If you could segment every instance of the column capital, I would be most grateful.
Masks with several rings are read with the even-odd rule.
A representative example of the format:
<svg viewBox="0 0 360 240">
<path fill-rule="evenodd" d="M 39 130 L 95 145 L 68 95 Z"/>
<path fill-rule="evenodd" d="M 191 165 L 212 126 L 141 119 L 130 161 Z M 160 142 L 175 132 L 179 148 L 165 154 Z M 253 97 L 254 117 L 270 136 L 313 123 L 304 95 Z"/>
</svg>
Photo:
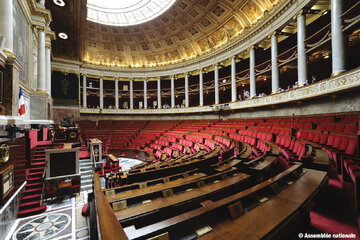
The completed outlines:
<svg viewBox="0 0 360 240">
<path fill-rule="evenodd" d="M 248 49 L 249 51 L 252 50 L 256 50 L 258 47 L 258 45 L 254 45 L 252 46 Z"/>
<path fill-rule="evenodd" d="M 294 19 L 298 18 L 300 16 L 304 16 L 306 13 L 306 11 L 302 9 L 300 11 L 295 14 Z"/>
<path fill-rule="evenodd" d="M 45 35 L 45 36 L 51 40 L 56 40 L 56 33 L 55 32 L 48 29 L 45 29 L 44 27 Z"/>
<path fill-rule="evenodd" d="M 41 32 L 45 32 L 45 27 L 43 26 L 36 25 L 35 28 L 36 30 Z"/>
<path fill-rule="evenodd" d="M 268 37 L 269 39 L 273 37 L 274 36 L 279 36 L 281 34 L 281 30 L 275 30 L 275 31 L 271 33 Z"/>
</svg>

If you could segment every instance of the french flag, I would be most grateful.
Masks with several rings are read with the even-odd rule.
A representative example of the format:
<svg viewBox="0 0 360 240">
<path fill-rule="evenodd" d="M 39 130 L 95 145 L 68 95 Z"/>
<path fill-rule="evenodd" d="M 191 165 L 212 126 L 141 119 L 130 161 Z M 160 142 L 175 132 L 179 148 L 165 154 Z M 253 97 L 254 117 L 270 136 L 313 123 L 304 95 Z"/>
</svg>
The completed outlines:
<svg viewBox="0 0 360 240">
<path fill-rule="evenodd" d="M 23 93 L 22 89 L 20 86 L 19 97 L 19 114 L 22 115 L 25 113 L 25 105 Z"/>
</svg>

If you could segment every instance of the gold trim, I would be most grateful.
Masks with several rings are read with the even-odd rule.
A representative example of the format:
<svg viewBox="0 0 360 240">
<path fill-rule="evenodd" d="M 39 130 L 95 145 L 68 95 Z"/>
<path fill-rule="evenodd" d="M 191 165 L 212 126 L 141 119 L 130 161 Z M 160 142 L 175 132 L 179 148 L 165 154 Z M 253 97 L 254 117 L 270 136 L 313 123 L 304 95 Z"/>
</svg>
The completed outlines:
<svg viewBox="0 0 360 240">
<path fill-rule="evenodd" d="M 34 92 L 39 93 L 43 93 L 47 94 L 46 90 L 37 90 Z"/>
<path fill-rule="evenodd" d="M 343 71 L 339 71 L 331 74 L 331 77 L 334 77 L 339 75 L 344 72 L 346 71 L 344 69 Z"/>
<path fill-rule="evenodd" d="M 6 144 L 2 144 L 0 147 L 0 162 L 4 163 L 8 161 L 9 159 L 9 146 Z"/>
<path fill-rule="evenodd" d="M 16 58 L 15 53 L 10 50 L 4 48 L 3 51 L 7 57 L 9 57 Z"/>
</svg>

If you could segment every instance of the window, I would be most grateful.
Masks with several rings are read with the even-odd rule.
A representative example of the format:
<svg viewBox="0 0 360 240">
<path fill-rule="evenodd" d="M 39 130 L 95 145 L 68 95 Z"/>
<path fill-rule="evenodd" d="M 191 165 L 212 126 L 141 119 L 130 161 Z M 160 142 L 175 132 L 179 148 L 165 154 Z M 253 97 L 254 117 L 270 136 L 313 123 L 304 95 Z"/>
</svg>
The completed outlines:
<svg viewBox="0 0 360 240">
<path fill-rule="evenodd" d="M 126 26 L 135 25 L 149 21 L 160 15 L 170 8 L 174 4 L 176 0 L 87 0 L 87 7 L 88 10 L 87 15 L 87 20 L 99 23 L 108 25 L 121 26 Z"/>
</svg>

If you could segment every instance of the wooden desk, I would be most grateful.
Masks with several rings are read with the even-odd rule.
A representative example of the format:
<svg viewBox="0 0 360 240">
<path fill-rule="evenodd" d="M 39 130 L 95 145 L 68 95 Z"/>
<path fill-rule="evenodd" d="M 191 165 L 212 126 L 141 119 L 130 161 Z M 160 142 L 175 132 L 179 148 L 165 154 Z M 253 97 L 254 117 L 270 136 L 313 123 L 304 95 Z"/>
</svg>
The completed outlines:
<svg viewBox="0 0 360 240">
<path fill-rule="evenodd" d="M 200 239 L 232 239 L 236 240 L 241 239 L 256 239 L 271 238 L 276 239 L 284 233 L 280 230 L 293 227 L 301 223 L 309 201 L 325 183 L 327 179 L 327 173 L 325 172 L 307 169 L 305 174 L 286 188 L 276 195 L 269 196 L 269 200 L 250 211 L 245 212 L 245 214 L 233 220 L 227 214 L 226 206 L 240 200 L 245 197 L 249 196 L 258 191 L 287 176 L 300 167 L 297 163 L 296 165 L 273 178 L 259 184 L 251 188 L 215 202 L 209 200 L 201 203 L 201 207 L 150 225 L 130 230 L 130 227 L 124 229 L 132 239 L 142 239 L 145 237 L 151 237 L 153 232 L 168 232 L 174 234 L 175 229 L 183 229 L 187 232 L 191 231 L 195 232 L 195 228 L 199 223 L 204 226 L 208 225 L 215 230 L 200 237 Z"/>
<path fill-rule="evenodd" d="M 175 187 L 180 186 L 189 182 L 194 182 L 192 181 L 197 180 L 206 176 L 206 174 L 200 173 L 198 173 L 198 174 L 179 179 L 165 183 L 160 184 L 148 187 L 141 189 L 136 189 L 132 190 L 122 193 L 117 194 L 112 196 L 108 196 L 106 197 L 109 203 L 139 196 L 157 192 L 162 191 L 166 189 L 170 189 Z"/>
<path fill-rule="evenodd" d="M 250 176 L 246 174 L 239 173 L 239 174 L 235 176 L 221 181 L 216 183 L 199 188 L 194 189 L 191 191 L 176 195 L 165 198 L 160 198 L 152 201 L 151 203 L 139 205 L 134 207 L 122 210 L 115 212 L 116 217 L 119 221 L 124 223 L 130 221 L 128 224 L 132 223 L 135 218 L 147 215 L 148 218 L 150 214 L 159 213 L 167 208 L 171 206 L 180 206 L 193 201 L 204 201 L 211 195 L 218 195 L 222 192 L 226 191 L 235 186 L 245 182 Z"/>
<path fill-rule="evenodd" d="M 70 188 L 72 185 L 72 181 L 70 180 L 60 180 L 58 184 L 58 189 Z"/>
<path fill-rule="evenodd" d="M 135 239 L 146 236 L 149 238 L 154 231 L 161 232 L 165 232 L 169 230 L 186 226 L 187 228 L 189 222 L 195 223 L 197 222 L 208 223 L 212 228 L 216 227 L 218 223 L 222 223 L 223 219 L 218 218 L 227 213 L 226 206 L 234 203 L 255 193 L 264 189 L 272 184 L 296 171 L 301 170 L 301 164 L 295 164 L 295 165 L 274 177 L 266 181 L 260 183 L 250 188 L 214 202 L 210 200 L 201 203 L 199 207 L 193 210 L 146 226 L 138 228 L 134 231 L 133 229 L 127 231 L 128 227 L 124 229 L 131 234 L 131 238 Z M 234 228 L 229 225 L 230 235 L 232 231 L 247 234 L 243 236 L 247 236 L 249 233 L 245 230 L 241 229 L 237 229 L 237 224 Z M 208 238 L 210 239 L 216 239 L 214 234 L 212 232 L 202 236 L 206 238 L 209 234 L 215 238 Z M 215 224 L 213 219 L 217 219 Z M 255 234 L 250 234 L 257 238 Z M 239 234 L 234 236 L 240 236 Z M 254 239 L 253 237 L 248 239 Z"/>
<path fill-rule="evenodd" d="M 219 172 L 221 172 L 236 166 L 241 163 L 241 160 L 240 160 L 235 159 L 231 160 L 227 163 L 224 164 L 219 167 L 218 166 L 215 170 Z"/>
<path fill-rule="evenodd" d="M 277 160 L 277 157 L 271 156 L 267 156 L 264 161 L 260 162 L 260 163 L 253 167 L 250 168 L 254 170 L 258 170 L 260 171 L 264 170 Z"/>
<path fill-rule="evenodd" d="M 107 157 L 108 162 L 106 162 L 112 166 L 118 165 L 119 161 L 118 158 L 117 158 L 113 155 L 112 154 L 108 154 Z"/>
<path fill-rule="evenodd" d="M 73 143 L 64 143 L 63 148 L 66 149 L 72 149 Z"/>
</svg>

